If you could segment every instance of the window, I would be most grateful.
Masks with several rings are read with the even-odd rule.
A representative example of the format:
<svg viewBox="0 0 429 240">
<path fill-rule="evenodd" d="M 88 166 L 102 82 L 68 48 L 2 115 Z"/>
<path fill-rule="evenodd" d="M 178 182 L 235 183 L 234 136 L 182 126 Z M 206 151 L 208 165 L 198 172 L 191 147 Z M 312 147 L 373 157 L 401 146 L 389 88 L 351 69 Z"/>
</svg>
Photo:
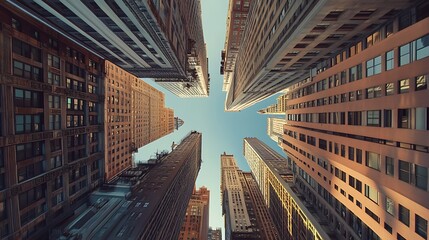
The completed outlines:
<svg viewBox="0 0 429 240">
<path fill-rule="evenodd" d="M 368 77 L 377 74 L 381 73 L 381 56 L 377 56 L 379 57 L 376 57 L 367 61 L 366 64 L 366 76 Z"/>
<path fill-rule="evenodd" d="M 388 110 L 384 110 L 384 127 L 392 127 L 392 110 L 386 109 Z"/>
<path fill-rule="evenodd" d="M 49 130 L 60 130 L 61 128 L 61 115 L 49 115 Z"/>
<path fill-rule="evenodd" d="M 429 56 L 429 35 L 427 35 L 423 37 L 416 40 L 416 60 L 419 60 Z"/>
<path fill-rule="evenodd" d="M 411 181 L 411 163 L 400 160 L 398 161 L 398 165 L 399 171 L 398 169 L 399 179 L 405 182 L 410 183 Z"/>
<path fill-rule="evenodd" d="M 49 95 L 48 98 L 48 102 L 49 108 L 61 108 L 60 101 L 60 96 L 53 95 Z"/>
<path fill-rule="evenodd" d="M 385 83 L 386 92 L 386 96 L 393 95 L 395 93 L 394 90 L 394 83 L 387 83 L 386 85 Z"/>
<path fill-rule="evenodd" d="M 44 146 L 43 142 L 45 141 L 41 141 L 39 142 L 35 142 L 23 144 L 20 144 L 16 145 L 16 160 L 19 161 L 25 160 L 31 158 L 39 156 L 44 154 Z"/>
<path fill-rule="evenodd" d="M 385 71 L 390 70 L 394 68 L 394 51 L 392 50 L 388 52 L 385 55 Z"/>
<path fill-rule="evenodd" d="M 371 111 L 367 111 L 367 126 L 381 126 L 381 122 L 380 119 L 381 115 L 381 111 L 379 110 L 373 110 Z"/>
<path fill-rule="evenodd" d="M 416 187 L 426 191 L 427 190 L 428 174 L 428 169 L 425 167 L 415 164 L 415 181 Z"/>
<path fill-rule="evenodd" d="M 417 76 L 415 79 L 416 84 L 415 87 L 416 91 L 424 90 L 427 89 L 427 79 L 426 75 L 420 75 L 422 76 Z"/>
<path fill-rule="evenodd" d="M 358 100 L 362 100 L 363 98 L 362 90 L 357 90 L 356 93 L 356 99 Z"/>
<path fill-rule="evenodd" d="M 50 163 L 51 169 L 54 169 L 62 166 L 62 156 L 60 155 L 58 156 L 53 157 L 50 159 Z"/>
<path fill-rule="evenodd" d="M 409 129 L 411 128 L 411 109 L 398 109 L 398 128 L 402 128 Z"/>
<path fill-rule="evenodd" d="M 381 86 L 375 86 L 377 87 L 367 88 L 366 91 L 366 95 L 367 99 L 370 99 L 380 97 L 382 96 L 381 90 Z"/>
<path fill-rule="evenodd" d="M 362 163 L 362 150 L 357 148 L 356 149 L 356 162 L 358 163 Z"/>
<path fill-rule="evenodd" d="M 415 232 L 419 235 L 425 239 L 427 239 L 427 230 L 428 224 L 427 220 L 423 218 L 416 214 L 415 217 L 415 221 L 416 223 L 415 228 Z"/>
<path fill-rule="evenodd" d="M 27 133 L 38 132 L 42 131 L 43 127 L 43 114 L 29 115 L 21 115 L 17 114 L 16 116 L 15 114 L 15 133 L 18 134 Z"/>
<path fill-rule="evenodd" d="M 48 66 L 49 66 L 59 69 L 60 67 L 60 62 L 59 57 L 58 57 L 54 55 L 48 54 Z"/>
<path fill-rule="evenodd" d="M 409 83 L 409 79 L 402 79 L 404 80 L 400 80 L 399 83 L 399 92 L 397 93 L 408 93 L 409 91 L 410 86 Z"/>
<path fill-rule="evenodd" d="M 378 196 L 379 194 L 377 190 L 376 189 L 369 186 L 365 184 L 365 196 L 374 202 L 378 204 Z"/>
<path fill-rule="evenodd" d="M 15 106 L 20 107 L 41 108 L 43 108 L 43 96 L 42 92 L 31 91 L 27 90 L 19 89 L 15 88 L 14 91 L 14 100 Z"/>
<path fill-rule="evenodd" d="M 48 83 L 54 85 L 59 86 L 60 84 L 60 76 L 51 72 L 48 72 Z"/>
<path fill-rule="evenodd" d="M 24 167 L 18 168 L 17 173 L 18 178 L 18 182 L 22 182 L 29 179 L 33 178 L 45 172 L 46 170 L 46 161 L 44 160 L 40 161 L 39 161 L 33 164 L 27 165 Z"/>
<path fill-rule="evenodd" d="M 409 223 L 410 213 L 409 209 L 406 208 L 400 204 L 399 205 L 399 212 L 398 216 L 399 220 L 407 226 L 409 226 Z"/>
<path fill-rule="evenodd" d="M 404 45 L 399 48 L 399 66 L 403 66 L 410 63 L 411 61 L 411 43 L 409 43 Z"/>
<path fill-rule="evenodd" d="M 80 99 L 72 98 L 67 98 L 67 108 L 68 110 L 72 110 L 83 111 L 84 109 L 84 100 Z"/>
<path fill-rule="evenodd" d="M 341 156 L 344 157 L 345 157 L 345 145 L 342 145 L 341 143 Z"/>
<path fill-rule="evenodd" d="M 356 80 L 360 80 L 362 77 L 362 65 L 360 64 L 358 65 L 357 65 L 349 69 L 349 82 L 352 82 Z"/>
<path fill-rule="evenodd" d="M 348 149 L 348 159 L 353 161 L 354 159 L 354 148 L 349 146 Z"/>
<path fill-rule="evenodd" d="M 39 62 L 41 62 L 41 51 L 40 49 L 28 44 L 29 43 L 22 42 L 22 41 L 15 38 L 13 38 L 12 47 L 13 53 L 15 53 L 17 54 L 36 61 Z"/>
<path fill-rule="evenodd" d="M 394 201 L 390 198 L 386 196 L 385 201 L 386 199 L 385 205 L 386 203 L 385 208 L 386 212 L 393 216 L 394 216 Z"/>
<path fill-rule="evenodd" d="M 372 152 L 366 151 L 366 166 L 376 170 L 380 170 L 380 154 L 379 154 Z"/>
<path fill-rule="evenodd" d="M 64 193 L 62 192 L 59 193 L 53 196 L 51 200 L 52 200 L 52 206 L 55 206 L 64 201 Z"/>
<path fill-rule="evenodd" d="M 32 80 L 38 81 L 42 81 L 42 69 L 16 60 L 13 60 L 13 75 L 21 77 Z"/>
<path fill-rule="evenodd" d="M 21 210 L 29 206 L 33 203 L 45 197 L 46 191 L 46 184 L 42 184 L 25 192 L 20 194 L 19 197 L 19 207 Z"/>
<path fill-rule="evenodd" d="M 385 159 L 386 163 L 385 161 L 385 167 L 386 175 L 390 176 L 394 176 L 394 159 L 390 157 L 386 156 Z"/>
</svg>

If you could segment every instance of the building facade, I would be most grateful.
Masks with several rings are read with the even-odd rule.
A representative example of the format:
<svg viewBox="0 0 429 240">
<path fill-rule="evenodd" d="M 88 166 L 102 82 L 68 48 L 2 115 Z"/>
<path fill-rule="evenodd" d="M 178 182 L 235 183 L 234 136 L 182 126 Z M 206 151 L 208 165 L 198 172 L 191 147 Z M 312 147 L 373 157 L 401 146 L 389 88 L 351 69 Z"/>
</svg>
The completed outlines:
<svg viewBox="0 0 429 240">
<path fill-rule="evenodd" d="M 203 186 L 196 190 L 195 188 L 189 201 L 182 227 L 179 236 L 179 240 L 186 240 L 188 239 L 193 240 L 206 239 L 208 238 L 209 222 L 209 204 L 210 192 L 207 188 Z"/>
<path fill-rule="evenodd" d="M 222 235 L 221 228 L 212 229 L 211 226 L 208 231 L 208 236 L 207 240 L 222 240 Z"/>
<path fill-rule="evenodd" d="M 277 103 L 271 105 L 265 108 L 258 111 L 259 114 L 279 115 L 284 115 L 286 114 L 287 98 L 288 94 L 284 94 L 277 97 Z"/>
<path fill-rule="evenodd" d="M 175 127 L 174 123 L 175 119 L 173 110 L 165 107 L 165 101 L 164 94 L 140 79 L 112 63 L 106 60 L 104 63 L 104 97 L 105 95 L 104 109 L 105 121 L 104 126 L 106 135 L 105 146 L 105 180 L 109 181 L 124 170 L 132 166 L 132 153 L 136 151 L 140 148 L 174 131 Z"/>
<path fill-rule="evenodd" d="M 169 0 L 156 1 L 152 0 L 144 1 L 129 0 L 117 2 L 87 1 L 83 2 L 77 1 L 70 2 L 66 1 L 62 2 L 16 1 L 6 1 L 6 4 L 20 9 L 44 22 L 45 24 L 91 49 L 118 66 L 138 77 L 153 78 L 159 78 L 162 85 L 180 97 L 193 97 L 208 96 L 209 80 L 207 66 L 207 61 L 201 23 L 200 0 L 187 0 L 180 4 L 176 4 Z M 182 86 L 188 84 L 199 91 L 179 91 L 187 88 Z"/>
<path fill-rule="evenodd" d="M 221 66 L 220 71 L 221 75 L 224 75 L 223 86 L 222 91 L 228 91 L 230 86 L 231 80 L 232 79 L 237 56 L 240 49 L 240 43 L 243 36 L 246 23 L 251 2 L 251 0 L 229 0 L 229 3 L 227 17 L 226 37 L 225 42 L 224 49 L 221 54 Z"/>
<path fill-rule="evenodd" d="M 289 168 L 287 160 L 260 140 L 256 138 L 244 138 L 244 155 L 257 182 L 264 199 L 264 203 L 268 206 L 269 212 L 279 233 L 280 239 L 335 239 L 330 228 L 329 223 L 325 221 L 323 215 L 319 215 L 313 210 L 313 206 L 302 199 L 302 194 L 294 183 L 294 174 Z"/>
<path fill-rule="evenodd" d="M 345 47 L 357 39 L 360 35 L 372 32 L 376 28 L 395 16 L 400 9 L 404 9 L 410 6 L 412 2 L 397 0 L 389 1 L 388 5 L 382 0 L 373 1 L 349 0 L 340 1 L 334 0 L 309 0 L 307 1 L 278 1 L 274 4 L 268 1 L 258 1 L 251 5 L 247 19 L 244 36 L 241 42 L 239 51 L 227 94 L 225 106 L 225 111 L 239 111 L 248 107 L 279 92 L 292 84 L 315 74 L 310 70 L 320 63 L 322 68 L 331 66 L 331 62 L 321 62 L 328 58 L 338 56 L 337 49 Z M 344 58 L 340 54 L 337 59 Z"/>
<path fill-rule="evenodd" d="M 70 39 L 60 34 L 3 2 L 0 6 L 0 94 L 0 239 L 29 239 L 46 238 L 49 229 L 69 216 L 79 207 L 92 190 L 98 186 L 102 180 L 104 159 L 102 99 L 101 94 L 103 83 L 103 60 L 95 53 L 75 43 Z"/>
<path fill-rule="evenodd" d="M 221 183 L 222 205 L 225 222 L 225 237 L 227 240 L 232 239 L 278 239 L 279 236 L 267 209 L 262 196 L 253 177 L 250 173 L 245 173 L 238 169 L 233 155 L 228 155 L 225 153 L 221 155 Z"/>
<path fill-rule="evenodd" d="M 336 236 L 341 239 L 427 239 L 429 214 L 428 171 L 429 165 L 426 160 L 429 156 L 428 127 L 428 95 L 429 34 L 428 1 L 417 1 L 414 6 L 406 10 L 398 12 L 392 20 L 357 39 L 349 46 L 340 49 L 340 58 L 330 59 L 332 66 L 321 69 L 311 78 L 290 88 L 287 110 L 287 123 L 284 127 L 282 147 L 292 162 L 299 181 L 307 193 L 306 198 L 319 210 L 324 212 L 326 217 L 335 227 Z"/>
<path fill-rule="evenodd" d="M 267 118 L 267 135 L 280 146 L 281 146 L 282 139 L 283 133 L 283 127 L 285 123 L 286 125 L 286 120 L 282 118 Z"/>
</svg>

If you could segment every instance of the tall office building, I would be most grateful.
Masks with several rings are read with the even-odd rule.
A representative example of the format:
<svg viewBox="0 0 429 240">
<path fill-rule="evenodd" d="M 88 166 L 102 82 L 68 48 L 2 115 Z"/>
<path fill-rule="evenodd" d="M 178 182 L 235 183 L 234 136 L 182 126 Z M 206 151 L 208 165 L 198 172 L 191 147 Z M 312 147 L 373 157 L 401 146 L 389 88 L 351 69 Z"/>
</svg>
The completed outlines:
<svg viewBox="0 0 429 240">
<path fill-rule="evenodd" d="M 222 91 L 228 91 L 232 80 L 237 56 L 240 49 L 240 42 L 243 37 L 251 0 L 229 0 L 229 5 L 228 9 L 227 18 L 226 36 L 224 49 L 221 54 L 221 64 L 220 71 L 221 75 L 224 75 L 223 86 Z"/>
<path fill-rule="evenodd" d="M 159 78 L 160 83 L 175 94 L 182 97 L 203 96 L 208 96 L 209 81 L 206 52 L 201 23 L 200 0 L 190 0 L 182 1 L 180 5 L 168 0 L 156 1 L 152 0 L 138 1 L 133 0 L 117 1 L 37 1 L 19 1 L 7 0 L 4 4 L 18 8 L 40 20 L 50 28 L 57 30 L 63 35 L 69 37 L 100 54 L 104 58 L 134 75 L 147 78 Z"/>
<path fill-rule="evenodd" d="M 208 61 L 205 41 L 204 40 L 201 13 L 201 0 L 182 0 L 179 5 L 172 1 L 164 0 L 160 5 L 172 4 L 175 9 L 171 14 L 175 15 L 178 14 L 185 19 L 176 19 L 182 21 L 179 26 L 179 22 L 175 23 L 169 23 L 173 29 L 180 26 L 182 27 L 186 37 L 184 44 L 183 44 L 186 48 L 186 78 L 178 79 L 179 80 L 161 78 L 155 79 L 156 82 L 176 95 L 183 98 L 196 97 L 208 97 L 210 88 L 210 79 L 208 71 Z"/>
<path fill-rule="evenodd" d="M 336 57 L 327 60 L 333 64 L 317 70 L 315 76 L 290 88 L 287 110 L 287 123 L 284 127 L 282 147 L 294 165 L 294 170 L 297 174 L 297 180 L 307 193 L 306 199 L 325 215 L 334 226 L 337 238 L 348 239 L 427 239 L 429 212 L 428 173 L 429 163 L 428 121 L 429 95 L 428 89 L 429 39 L 429 3 L 425 1 L 416 1 L 412 7 L 403 11 L 395 11 L 394 18 L 383 25 L 376 25 L 372 31 L 367 30 L 348 45 L 338 49 Z M 390 1 L 387 6 L 376 7 L 360 14 L 360 18 L 370 19 L 391 8 Z M 340 20 L 348 11 L 337 8 L 337 15 Z"/>
<path fill-rule="evenodd" d="M 208 236 L 207 240 L 222 240 L 222 235 L 221 228 L 212 229 L 211 226 L 208 231 Z"/>
<path fill-rule="evenodd" d="M 221 155 L 221 188 L 223 213 L 225 216 L 225 237 L 227 240 L 232 239 L 280 239 L 271 217 L 268 215 L 268 210 L 264 202 L 261 194 L 253 177 L 250 173 L 245 173 L 238 169 L 233 155 L 228 155 L 225 153 Z"/>
<path fill-rule="evenodd" d="M 320 215 L 315 212 L 312 205 L 302 199 L 302 194 L 294 183 L 294 174 L 289 168 L 287 160 L 257 138 L 244 138 L 244 155 L 258 184 L 259 188 L 262 193 L 265 203 L 268 207 L 269 211 L 279 233 L 280 239 L 335 239 L 330 228 L 330 224 L 325 220 L 323 215 Z"/>
<path fill-rule="evenodd" d="M 83 199 L 100 184 L 103 168 L 103 121 L 101 92 L 103 61 L 97 54 L 75 43 L 70 39 L 56 32 L 19 11 L 6 5 L 3 1 L 0 5 L 0 172 L 0 239 L 31 239 L 44 238 L 51 227 L 72 214 L 75 209 L 81 206 Z"/>
<path fill-rule="evenodd" d="M 59 239 L 131 239 L 178 240 L 188 204 L 191 197 L 197 176 L 201 166 L 201 152 L 202 134 L 194 131 L 189 134 L 169 153 L 165 152 L 157 157 L 154 161 L 148 161 L 148 164 L 141 164 L 122 173 L 117 180 L 110 183 L 94 192 L 73 218 L 68 219 L 60 226 L 51 231 L 51 239 Z"/>
<path fill-rule="evenodd" d="M 183 240 L 192 239 L 196 240 L 201 239 L 208 239 L 209 221 L 209 204 L 210 192 L 207 188 L 203 186 L 196 190 L 195 188 L 189 201 L 182 227 L 179 236 L 179 240 Z"/>
<path fill-rule="evenodd" d="M 240 50 L 237 57 L 225 103 L 225 111 L 240 111 L 288 87 L 292 84 L 315 74 L 311 70 L 322 61 L 338 55 L 338 59 L 345 57 L 337 53 L 337 48 L 343 48 L 355 41 L 363 35 L 373 32 L 376 28 L 395 16 L 399 10 L 409 7 L 414 1 L 391 0 L 387 5 L 385 0 L 346 0 L 342 1 L 332 0 L 285 1 L 273 3 L 269 1 L 255 1 L 251 4 L 243 37 L 239 46 Z M 330 62 L 326 62 L 323 67 L 329 67 Z"/>
<path fill-rule="evenodd" d="M 267 118 L 267 135 L 280 146 L 281 146 L 282 139 L 283 133 L 283 127 L 285 123 L 286 125 L 286 120 L 282 118 Z"/>
<path fill-rule="evenodd" d="M 124 170 L 132 166 L 132 153 L 143 146 L 173 132 L 175 128 L 174 110 L 164 107 L 164 94 L 135 76 L 112 63 L 106 60 L 104 63 L 104 94 L 105 98 L 104 107 L 105 122 L 104 126 L 106 135 L 105 143 L 105 180 L 109 181 Z"/>
<path fill-rule="evenodd" d="M 287 98 L 287 94 L 283 94 L 277 97 L 277 103 L 271 105 L 265 108 L 258 111 L 259 114 L 278 115 L 284 115 L 286 114 Z"/>
</svg>

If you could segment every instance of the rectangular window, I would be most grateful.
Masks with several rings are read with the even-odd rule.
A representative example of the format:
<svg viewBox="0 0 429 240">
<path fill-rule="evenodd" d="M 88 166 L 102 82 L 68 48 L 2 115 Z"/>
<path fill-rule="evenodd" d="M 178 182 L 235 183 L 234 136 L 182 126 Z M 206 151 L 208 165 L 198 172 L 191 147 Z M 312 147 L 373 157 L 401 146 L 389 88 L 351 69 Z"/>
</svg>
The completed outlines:
<svg viewBox="0 0 429 240">
<path fill-rule="evenodd" d="M 415 87 L 416 91 L 425 90 L 427 89 L 427 79 L 426 75 L 420 75 L 422 76 L 417 76 L 415 79 L 415 83 L 416 83 Z"/>
<path fill-rule="evenodd" d="M 416 164 L 415 167 L 415 181 L 416 187 L 426 191 L 427 190 L 428 176 L 428 170 L 426 167 L 420 166 Z"/>
<path fill-rule="evenodd" d="M 348 149 L 348 159 L 353 161 L 354 159 L 354 148 L 349 146 Z"/>
<path fill-rule="evenodd" d="M 394 201 L 390 198 L 386 196 L 385 201 L 386 201 L 385 204 L 385 208 L 386 212 L 393 216 L 394 216 Z"/>
<path fill-rule="evenodd" d="M 427 233 L 428 221 L 425 219 L 416 214 L 415 217 L 415 221 L 416 223 L 415 228 L 415 232 L 419 235 L 425 239 L 427 239 Z"/>
<path fill-rule="evenodd" d="M 377 74 L 381 73 L 381 56 L 378 56 L 374 58 L 367 61 L 366 64 L 366 76 L 368 77 Z"/>
<path fill-rule="evenodd" d="M 386 174 L 386 175 L 390 176 L 394 176 L 394 159 L 390 157 L 386 156 L 385 159 L 386 163 L 385 161 L 386 170 L 385 168 Z"/>
<path fill-rule="evenodd" d="M 62 156 L 60 155 L 58 156 L 53 157 L 50 159 L 50 163 L 51 169 L 54 169 L 62 166 Z M 55 188 L 54 190 L 56 190 Z"/>
<path fill-rule="evenodd" d="M 429 35 L 427 35 L 423 37 L 418 39 L 415 41 L 416 45 L 416 60 L 419 60 L 429 56 Z"/>
<path fill-rule="evenodd" d="M 394 85 L 394 83 L 389 83 L 385 84 L 386 91 L 385 94 L 387 96 L 395 94 Z"/>
<path fill-rule="evenodd" d="M 366 166 L 376 170 L 380 170 L 380 154 L 379 154 L 372 152 L 366 151 Z"/>
<path fill-rule="evenodd" d="M 381 115 L 381 111 L 379 110 L 373 110 L 371 111 L 367 111 L 367 126 L 381 126 L 381 121 L 380 119 Z"/>
<path fill-rule="evenodd" d="M 13 75 L 17 76 L 31 80 L 39 81 L 43 81 L 42 75 L 42 69 L 22 62 L 16 61 L 18 60 L 13 60 Z"/>
<path fill-rule="evenodd" d="M 60 84 L 60 76 L 51 72 L 48 72 L 48 83 L 54 85 L 59 86 Z"/>
<path fill-rule="evenodd" d="M 410 213 L 409 209 L 406 208 L 400 204 L 399 205 L 399 212 L 398 216 L 399 220 L 407 226 L 409 226 L 410 214 Z"/>
<path fill-rule="evenodd" d="M 43 127 L 43 114 L 29 115 L 22 115 L 19 114 L 15 115 L 15 133 L 18 134 L 29 133 L 42 131 Z"/>
<path fill-rule="evenodd" d="M 362 150 L 357 148 L 356 149 L 356 162 L 358 163 L 362 163 Z"/>
<path fill-rule="evenodd" d="M 59 57 L 58 57 L 54 55 L 48 54 L 48 66 L 50 66 L 55 68 L 60 69 L 60 62 Z"/>
<path fill-rule="evenodd" d="M 363 98 L 362 90 L 357 90 L 356 93 L 356 99 L 358 100 L 362 100 Z"/>
<path fill-rule="evenodd" d="M 385 110 L 384 111 L 384 127 L 392 127 L 392 110 L 387 109 Z"/>
<path fill-rule="evenodd" d="M 23 144 L 20 144 L 16 145 L 16 160 L 19 161 L 25 160 L 31 158 L 39 156 L 44 154 L 44 141 L 40 141 L 42 142 L 35 142 Z"/>
<path fill-rule="evenodd" d="M 60 101 L 60 96 L 53 95 L 49 95 L 48 98 L 48 102 L 49 108 L 61 108 Z"/>
<path fill-rule="evenodd" d="M 394 50 L 390 50 L 392 51 L 386 52 L 385 57 L 385 67 L 386 71 L 389 70 L 393 69 L 394 67 Z"/>
<path fill-rule="evenodd" d="M 379 194 L 377 190 L 376 189 L 369 186 L 365 184 L 365 196 L 374 202 L 378 204 L 378 196 Z"/>
<path fill-rule="evenodd" d="M 411 109 L 398 109 L 398 128 L 402 128 L 409 129 L 411 128 Z"/>
<path fill-rule="evenodd" d="M 405 182 L 410 183 L 411 181 L 411 163 L 400 160 L 398 162 L 398 169 L 399 179 Z"/>
<path fill-rule="evenodd" d="M 411 43 L 409 43 L 404 45 L 399 48 L 399 66 L 403 66 L 410 63 L 411 61 Z"/>
<path fill-rule="evenodd" d="M 409 81 L 409 79 L 404 79 L 399 81 L 399 89 L 398 93 L 402 94 L 403 93 L 408 93 L 409 91 L 410 86 Z"/>
<path fill-rule="evenodd" d="M 60 130 L 61 128 L 61 115 L 49 115 L 49 130 Z"/>
<path fill-rule="evenodd" d="M 38 108 L 43 108 L 43 93 L 41 92 L 32 91 L 15 88 L 14 91 L 14 100 L 15 106 L 19 107 Z"/>
</svg>

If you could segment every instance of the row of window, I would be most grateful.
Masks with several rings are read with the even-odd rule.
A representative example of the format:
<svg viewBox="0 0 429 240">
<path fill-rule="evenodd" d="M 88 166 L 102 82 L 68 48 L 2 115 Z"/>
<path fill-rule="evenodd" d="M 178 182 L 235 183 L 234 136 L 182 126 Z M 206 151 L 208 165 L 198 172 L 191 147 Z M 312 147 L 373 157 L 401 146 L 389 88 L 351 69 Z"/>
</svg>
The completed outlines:
<svg viewBox="0 0 429 240">
<path fill-rule="evenodd" d="M 313 123 L 336 124 L 343 125 L 364 126 L 387 127 L 391 128 L 393 125 L 393 120 L 394 116 L 391 109 L 385 109 L 383 110 L 353 111 L 347 112 L 336 112 L 313 113 L 293 114 L 287 114 L 287 120 L 292 121 Z M 406 109 L 398 109 L 396 114 L 397 118 L 397 128 L 413 129 L 420 130 L 429 130 L 429 112 L 428 108 L 408 108 Z"/>
<path fill-rule="evenodd" d="M 361 89 L 331 96 L 308 101 L 302 103 L 289 105 L 286 109 L 297 109 L 335 104 L 350 101 L 350 102 L 365 99 L 363 98 L 369 99 L 381 97 L 383 96 L 383 86 L 379 85 L 380 86 L 373 86 L 366 88 L 364 92 Z M 421 75 L 414 78 L 413 91 L 427 90 L 427 75 Z M 410 91 L 410 79 L 402 79 L 397 82 L 398 86 L 397 91 L 398 94 L 406 93 Z M 395 94 L 395 83 L 391 82 L 384 85 L 385 96 L 389 96 Z"/>
<path fill-rule="evenodd" d="M 43 80 L 43 71 L 41 68 L 31 65 L 15 60 L 13 60 L 13 75 L 31 80 L 42 82 Z"/>
<path fill-rule="evenodd" d="M 42 57 L 41 53 L 41 49 L 35 47 L 29 44 L 15 38 L 13 38 L 12 43 L 12 51 L 17 54 L 33 60 L 39 62 L 41 62 Z"/>
</svg>

